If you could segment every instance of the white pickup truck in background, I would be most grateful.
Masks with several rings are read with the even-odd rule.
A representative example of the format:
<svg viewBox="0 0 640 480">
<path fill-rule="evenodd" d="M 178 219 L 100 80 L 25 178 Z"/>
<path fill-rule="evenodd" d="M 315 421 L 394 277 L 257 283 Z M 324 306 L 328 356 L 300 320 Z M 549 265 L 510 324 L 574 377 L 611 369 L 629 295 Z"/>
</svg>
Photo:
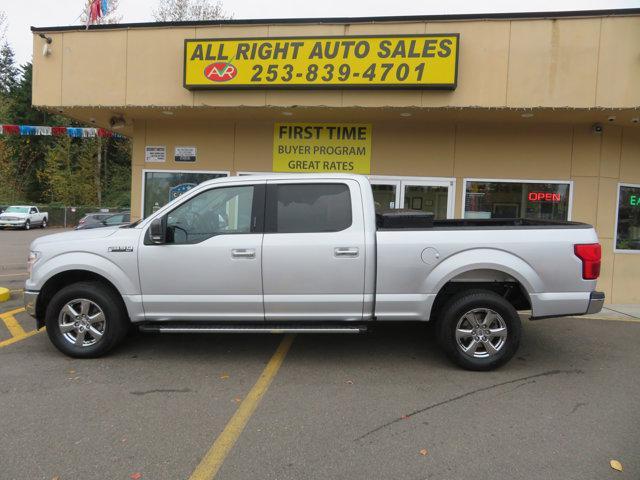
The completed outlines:
<svg viewBox="0 0 640 480">
<path fill-rule="evenodd" d="M 0 214 L 0 228 L 6 227 L 17 228 L 21 228 L 28 230 L 33 227 L 38 226 L 42 228 L 46 228 L 48 223 L 48 212 L 40 212 L 36 206 L 10 206 Z"/>
<path fill-rule="evenodd" d="M 594 228 L 583 223 L 524 220 L 433 220 L 433 215 L 412 211 L 376 212 L 371 187 L 365 176 L 316 174 L 310 175 L 266 175 L 222 178 L 202 183 L 142 221 L 129 226 L 63 233 L 39 238 L 32 243 L 29 259 L 30 277 L 25 284 L 25 305 L 59 350 L 73 357 L 97 357 L 119 344 L 133 322 L 142 330 L 174 333 L 261 332 L 359 332 L 379 323 L 434 322 L 440 345 L 454 361 L 466 369 L 489 370 L 511 359 L 519 346 L 521 326 L 518 310 L 529 311 L 532 319 L 596 313 L 603 307 L 604 294 L 595 291 L 601 252 Z"/>
</svg>

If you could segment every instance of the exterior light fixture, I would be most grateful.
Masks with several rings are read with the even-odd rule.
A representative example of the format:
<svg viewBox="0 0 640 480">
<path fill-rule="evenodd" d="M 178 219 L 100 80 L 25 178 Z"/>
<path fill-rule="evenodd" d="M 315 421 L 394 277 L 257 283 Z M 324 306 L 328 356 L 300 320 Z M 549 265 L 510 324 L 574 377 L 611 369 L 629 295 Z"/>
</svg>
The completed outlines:
<svg viewBox="0 0 640 480">
<path fill-rule="evenodd" d="M 118 116 L 118 117 L 115 116 L 110 119 L 109 123 L 111 128 L 115 130 L 124 128 L 126 124 L 125 120 L 122 116 Z"/>
<path fill-rule="evenodd" d="M 400 116 L 403 117 L 408 117 L 412 116 L 412 113 L 407 112 L 404 112 L 400 113 Z"/>
<path fill-rule="evenodd" d="M 287 116 L 293 116 L 293 112 L 288 111 L 284 111 L 283 110 L 282 115 Z"/>
<path fill-rule="evenodd" d="M 534 117 L 534 113 L 526 112 L 524 113 L 522 113 L 521 116 L 523 118 L 530 118 Z"/>
<path fill-rule="evenodd" d="M 167 116 L 173 116 L 174 114 L 174 112 L 169 110 L 166 110 L 162 111 L 163 114 Z"/>
<path fill-rule="evenodd" d="M 49 56 L 51 53 L 50 45 L 52 42 L 52 38 L 48 36 L 43 33 L 38 34 L 45 42 L 42 53 L 44 57 Z"/>
</svg>

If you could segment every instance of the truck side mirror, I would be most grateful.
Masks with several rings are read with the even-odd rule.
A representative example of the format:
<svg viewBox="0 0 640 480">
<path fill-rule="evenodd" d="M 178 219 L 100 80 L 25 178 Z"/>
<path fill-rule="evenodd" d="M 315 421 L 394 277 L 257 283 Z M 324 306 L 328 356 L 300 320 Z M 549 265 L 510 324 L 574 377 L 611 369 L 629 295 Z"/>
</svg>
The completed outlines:
<svg viewBox="0 0 640 480">
<path fill-rule="evenodd" d="M 166 230 L 165 217 L 161 217 L 153 220 L 151 223 L 149 230 L 149 237 L 152 243 L 157 244 L 162 244 L 166 243 Z"/>
</svg>

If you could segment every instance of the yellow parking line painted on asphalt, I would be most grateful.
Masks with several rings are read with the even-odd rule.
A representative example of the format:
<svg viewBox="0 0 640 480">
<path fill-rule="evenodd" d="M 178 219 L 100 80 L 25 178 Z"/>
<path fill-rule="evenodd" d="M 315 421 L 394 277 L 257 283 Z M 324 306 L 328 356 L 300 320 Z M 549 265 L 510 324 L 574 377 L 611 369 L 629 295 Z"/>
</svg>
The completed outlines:
<svg viewBox="0 0 640 480">
<path fill-rule="evenodd" d="M 21 336 L 15 337 L 2 341 L 0 341 L 0 348 L 13 344 L 30 337 L 38 333 L 43 330 L 44 330 L 44 328 L 41 330 L 35 330 L 28 332 Z"/>
<path fill-rule="evenodd" d="M 294 335 L 287 335 L 281 342 L 254 386 L 242 402 L 233 416 L 189 478 L 189 480 L 209 480 L 213 479 L 231 450 L 275 377 L 287 354 L 295 337 Z"/>
<path fill-rule="evenodd" d="M 1 317 L 5 325 L 13 337 L 18 337 L 23 336 L 27 333 L 17 321 L 13 315 L 5 314 Z"/>
<path fill-rule="evenodd" d="M 0 313 L 0 318 L 2 318 L 6 316 L 12 316 L 16 314 L 21 313 L 25 311 L 25 308 L 23 307 L 19 308 L 16 308 L 16 309 Z"/>
<path fill-rule="evenodd" d="M 0 274 L 0 277 L 10 277 L 17 276 L 30 275 L 26 272 L 22 273 L 10 274 Z"/>
</svg>

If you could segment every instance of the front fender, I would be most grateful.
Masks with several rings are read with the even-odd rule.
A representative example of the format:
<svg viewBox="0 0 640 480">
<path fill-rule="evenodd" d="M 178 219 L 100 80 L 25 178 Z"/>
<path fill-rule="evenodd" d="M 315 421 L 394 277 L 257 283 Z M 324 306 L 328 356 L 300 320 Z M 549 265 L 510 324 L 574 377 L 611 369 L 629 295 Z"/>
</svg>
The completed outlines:
<svg viewBox="0 0 640 480">
<path fill-rule="evenodd" d="M 468 250 L 452 255 L 441 262 L 430 272 L 425 281 L 424 292 L 438 293 L 445 284 L 460 274 L 481 269 L 495 270 L 506 273 L 519 281 L 529 294 L 542 291 L 543 287 L 542 279 L 532 267 L 522 259 L 517 256 L 502 250 L 487 248 L 477 248 Z"/>
<path fill-rule="evenodd" d="M 132 271 L 129 275 L 121 266 L 110 260 L 99 255 L 87 252 L 74 252 L 61 254 L 46 260 L 41 264 L 37 263 L 31 277 L 26 283 L 26 290 L 39 291 L 48 280 L 57 274 L 73 270 L 79 270 L 88 271 L 99 275 L 109 280 L 122 295 L 139 295 L 140 291 L 134 254 L 133 259 Z M 132 276 L 133 270 L 137 273 Z"/>
</svg>

